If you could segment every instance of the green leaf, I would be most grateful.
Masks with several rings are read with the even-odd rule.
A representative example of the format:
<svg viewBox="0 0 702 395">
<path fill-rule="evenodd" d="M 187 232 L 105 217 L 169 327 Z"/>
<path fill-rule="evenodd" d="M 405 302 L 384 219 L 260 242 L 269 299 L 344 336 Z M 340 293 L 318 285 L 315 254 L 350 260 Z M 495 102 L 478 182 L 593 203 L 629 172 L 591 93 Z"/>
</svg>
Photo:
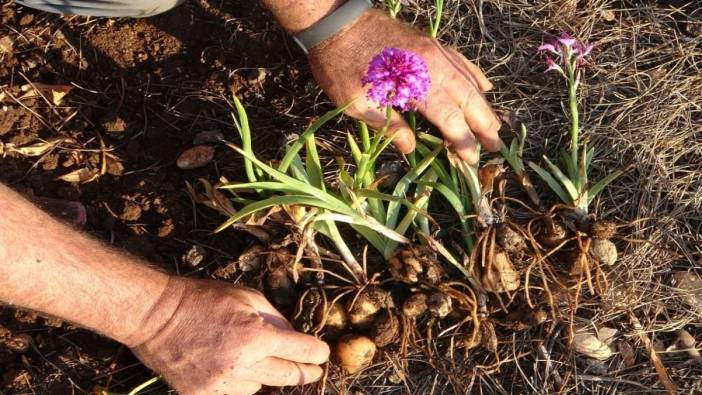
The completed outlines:
<svg viewBox="0 0 702 395">
<path fill-rule="evenodd" d="M 352 156 L 356 165 L 358 165 L 361 159 L 361 152 L 353 136 L 350 132 L 347 132 L 347 135 L 346 135 L 348 143 L 351 149 Z"/>
<path fill-rule="evenodd" d="M 444 140 L 438 137 L 424 132 L 421 132 L 417 134 L 418 139 L 431 146 L 431 147 L 435 147 L 438 145 L 444 146 Z"/>
<path fill-rule="evenodd" d="M 282 172 L 287 172 L 294 155 L 297 155 L 304 145 L 308 137 L 312 135 L 320 128 L 329 121 L 343 112 L 353 104 L 354 100 L 352 100 L 339 107 L 330 111 L 318 119 L 303 132 L 300 136 L 289 148 L 286 154 L 277 169 Z"/>
<path fill-rule="evenodd" d="M 599 181 L 592 187 L 588 191 L 588 204 L 591 203 L 594 198 L 609 184 L 624 173 L 621 171 L 615 171 L 614 173 L 610 174 Z"/>
<path fill-rule="evenodd" d="M 310 183 L 314 186 L 324 191 L 326 189 L 321 168 L 321 162 L 316 148 L 316 144 L 314 134 L 309 134 L 305 141 L 306 149 L 306 168 Z"/>
<path fill-rule="evenodd" d="M 528 164 L 548 185 L 565 204 L 572 205 L 573 201 L 553 176 L 535 163 L 530 161 Z"/>
<path fill-rule="evenodd" d="M 404 176 L 399 180 L 392 194 L 397 197 L 405 197 L 406 192 L 410 184 L 425 171 L 443 148 L 443 146 L 438 146 L 427 156 L 420 161 L 416 167 L 412 169 Z M 394 202 L 390 202 L 387 209 L 387 219 L 385 223 L 389 227 L 393 228 L 396 226 L 400 207 L 399 203 Z"/>
<path fill-rule="evenodd" d="M 543 157 L 550 169 L 552 174 L 559 180 L 571 197 L 573 201 L 577 201 L 580 196 L 580 194 L 578 190 L 570 179 L 566 175 L 562 173 L 560 169 L 554 164 L 544 155 Z"/>
<path fill-rule="evenodd" d="M 511 143 L 509 150 L 504 143 L 501 143 L 500 151 L 502 155 L 512 168 L 517 174 L 521 174 L 524 169 L 520 159 L 516 156 L 515 152 L 517 148 L 517 140 L 513 139 Z"/>
<path fill-rule="evenodd" d="M 242 141 L 242 149 L 253 156 L 250 127 L 246 110 L 236 95 L 233 95 L 233 102 L 238 115 L 238 118 L 232 114 L 233 119 Z M 246 175 L 250 182 L 256 182 L 257 178 L 250 160 L 246 160 L 244 161 Z"/>
<path fill-rule="evenodd" d="M 353 225 L 352 223 L 351 227 L 373 246 L 378 252 L 382 254 L 384 252 L 386 243 L 390 241 L 388 240 L 373 230 L 363 226 Z"/>
<path fill-rule="evenodd" d="M 592 162 L 594 158 L 595 151 L 594 147 L 592 147 L 587 151 L 586 160 L 586 169 L 589 169 Z"/>
<path fill-rule="evenodd" d="M 429 186 L 433 188 L 443 196 L 451 206 L 459 217 L 459 219 L 465 221 L 466 211 L 460 198 L 458 194 L 453 190 L 444 184 L 435 182 L 431 183 L 421 182 L 421 181 L 416 184 Z"/>
<path fill-rule="evenodd" d="M 284 183 L 278 182 L 271 182 L 263 181 L 261 182 L 237 183 L 231 183 L 222 185 L 217 188 L 219 189 L 232 190 L 251 189 L 282 192 L 300 193 L 300 191 L 292 188 Z"/>
<path fill-rule="evenodd" d="M 271 177 L 283 183 L 288 184 L 291 188 L 324 201 L 332 207 L 331 210 L 341 212 L 339 213 L 353 214 L 354 210 L 349 207 L 346 203 L 327 192 L 312 186 L 305 182 L 298 180 L 283 173 L 269 166 L 235 146 L 227 144 L 228 146 L 249 159 Z"/>
<path fill-rule="evenodd" d="M 436 158 L 431 164 L 432 169 L 437 173 L 441 182 L 449 185 L 453 183 L 450 175 L 443 162 Z M 431 153 L 430 149 L 420 142 L 417 141 L 416 150 L 423 158 L 427 156 Z"/>
<path fill-rule="evenodd" d="M 566 150 L 562 148 L 560 151 L 561 161 L 566 168 L 568 175 L 571 179 L 576 179 L 577 175 L 576 170 L 573 163 L 570 155 Z"/>
<path fill-rule="evenodd" d="M 370 217 L 366 218 L 335 213 L 323 213 L 315 216 L 314 221 L 327 221 L 340 222 L 368 228 L 379 233 L 388 239 L 403 243 L 408 243 L 409 239 L 393 230 L 379 223 Z"/>
<path fill-rule="evenodd" d="M 226 221 L 216 229 L 215 228 L 214 233 L 218 233 L 249 215 L 268 208 L 281 205 L 300 205 L 324 208 L 333 210 L 333 208 L 325 202 L 312 197 L 301 195 L 286 195 L 284 196 L 277 196 L 254 202 L 244 207 Z"/>
<path fill-rule="evenodd" d="M 289 169 L 293 177 L 298 180 L 302 181 L 309 184 L 309 178 L 307 172 L 301 159 L 299 155 L 295 155 L 292 161 Z"/>
</svg>

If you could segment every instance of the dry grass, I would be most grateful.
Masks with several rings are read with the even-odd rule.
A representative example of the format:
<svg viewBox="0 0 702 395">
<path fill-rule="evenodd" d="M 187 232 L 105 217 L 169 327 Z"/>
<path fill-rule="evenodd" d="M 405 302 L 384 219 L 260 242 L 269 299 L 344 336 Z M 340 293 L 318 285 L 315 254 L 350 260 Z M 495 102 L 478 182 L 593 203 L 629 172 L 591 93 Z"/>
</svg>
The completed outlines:
<svg viewBox="0 0 702 395">
<path fill-rule="evenodd" d="M 663 392 L 657 374 L 633 322 L 638 319 L 647 338 L 670 346 L 676 329 L 686 328 L 699 337 L 700 314 L 682 304 L 670 282 L 671 270 L 700 270 L 696 261 L 702 253 L 702 35 L 699 28 L 702 6 L 691 3 L 678 6 L 636 1 L 544 1 L 534 5 L 529 1 L 466 1 L 448 0 L 440 40 L 459 49 L 484 69 L 496 86 L 491 98 L 501 112 L 516 112 L 529 129 L 528 159 L 537 161 L 544 151 L 554 158 L 559 147 L 566 143 L 565 90 L 558 79 L 542 73 L 544 67 L 534 49 L 551 35 L 565 30 L 596 45 L 597 50 L 588 71 L 582 95 L 584 138 L 598 150 L 592 173 L 595 177 L 618 168 L 627 172 L 610 186 L 595 204 L 598 216 L 633 225 L 620 233 L 619 248 L 624 248 L 617 266 L 608 273 L 612 289 L 602 300 L 587 300 L 577 315 L 583 323 L 599 328 L 606 326 L 619 330 L 619 339 L 634 347 L 635 362 L 627 367 L 621 354 L 603 363 L 588 361 L 572 353 L 566 345 L 564 325 L 556 326 L 550 335 L 545 329 L 522 332 L 502 331 L 497 358 L 484 352 L 466 353 L 455 346 L 448 335 L 431 346 L 440 357 L 429 362 L 424 354 L 416 351 L 404 360 L 388 351 L 385 358 L 358 377 L 343 377 L 333 374 L 326 387 L 333 392 L 394 393 L 566 393 Z M 682 392 L 702 391 L 702 366 L 691 364 L 679 353 L 663 353 L 662 357 L 672 380 Z M 421 25 L 433 9 L 430 1 L 409 1 L 401 17 Z"/>
</svg>

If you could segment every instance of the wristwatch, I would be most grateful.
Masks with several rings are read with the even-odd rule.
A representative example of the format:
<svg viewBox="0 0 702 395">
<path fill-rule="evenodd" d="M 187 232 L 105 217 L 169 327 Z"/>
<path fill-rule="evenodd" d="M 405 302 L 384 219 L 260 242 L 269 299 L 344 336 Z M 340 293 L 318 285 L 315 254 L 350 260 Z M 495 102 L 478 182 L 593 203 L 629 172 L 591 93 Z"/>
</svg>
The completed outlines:
<svg viewBox="0 0 702 395">
<path fill-rule="evenodd" d="M 316 23 L 307 29 L 292 37 L 306 54 L 313 48 L 340 31 L 344 27 L 358 19 L 364 12 L 373 7 L 371 0 L 349 0 L 333 12 Z"/>
</svg>

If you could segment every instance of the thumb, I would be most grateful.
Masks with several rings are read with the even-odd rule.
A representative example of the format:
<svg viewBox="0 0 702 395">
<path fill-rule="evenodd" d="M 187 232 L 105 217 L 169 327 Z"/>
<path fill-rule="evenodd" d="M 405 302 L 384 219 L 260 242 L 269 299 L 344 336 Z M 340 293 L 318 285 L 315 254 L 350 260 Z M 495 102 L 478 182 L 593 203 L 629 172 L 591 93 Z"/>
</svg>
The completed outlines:
<svg viewBox="0 0 702 395">
<path fill-rule="evenodd" d="M 404 154 L 411 153 L 415 148 L 415 137 L 410 127 L 400 114 L 392 109 L 386 133 L 386 137 L 394 136 L 393 143 L 400 152 Z M 366 101 L 356 106 L 348 111 L 348 115 L 365 122 L 374 129 L 381 129 L 387 124 L 387 114 L 383 111 L 377 108 L 377 104 Z"/>
</svg>

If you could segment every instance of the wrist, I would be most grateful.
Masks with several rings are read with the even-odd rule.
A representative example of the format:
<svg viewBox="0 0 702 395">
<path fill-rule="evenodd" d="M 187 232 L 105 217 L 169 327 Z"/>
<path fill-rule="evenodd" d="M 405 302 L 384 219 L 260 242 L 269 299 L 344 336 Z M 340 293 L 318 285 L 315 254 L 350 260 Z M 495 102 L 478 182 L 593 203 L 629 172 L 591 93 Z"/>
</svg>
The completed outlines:
<svg viewBox="0 0 702 395">
<path fill-rule="evenodd" d="M 145 343 L 157 335 L 162 329 L 168 325 L 180 305 L 188 285 L 188 280 L 180 277 L 158 273 L 163 278 L 159 280 L 163 285 L 161 291 L 154 295 L 150 298 L 151 302 L 146 305 L 144 310 L 141 315 L 136 321 L 138 325 L 127 337 L 122 339 L 117 338 L 115 339 L 131 348 L 133 348 Z"/>
<path fill-rule="evenodd" d="M 272 13 L 282 28 L 291 34 L 295 34 L 305 30 L 333 12 L 348 0 L 262 0 L 263 5 Z"/>
</svg>

